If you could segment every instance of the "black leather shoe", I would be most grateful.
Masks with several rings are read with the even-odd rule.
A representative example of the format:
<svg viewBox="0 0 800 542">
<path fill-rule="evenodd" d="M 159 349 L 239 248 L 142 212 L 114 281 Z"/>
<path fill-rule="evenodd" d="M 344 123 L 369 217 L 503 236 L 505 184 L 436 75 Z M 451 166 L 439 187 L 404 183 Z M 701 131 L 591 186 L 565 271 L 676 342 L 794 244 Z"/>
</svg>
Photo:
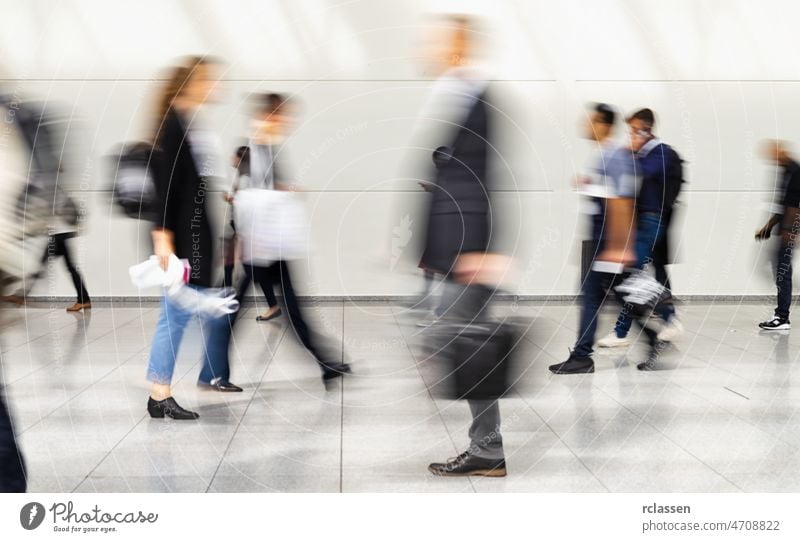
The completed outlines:
<svg viewBox="0 0 800 542">
<path fill-rule="evenodd" d="M 157 401 L 150 397 L 148 401 L 147 410 L 152 418 L 161 418 L 168 417 L 177 420 L 195 420 L 199 418 L 199 414 L 185 409 L 178 405 L 172 396 L 161 401 Z"/>
<path fill-rule="evenodd" d="M 228 381 L 224 381 L 220 379 L 216 379 L 209 382 L 198 381 L 198 386 L 216 391 L 223 392 L 242 392 L 244 389 Z"/>
<path fill-rule="evenodd" d="M 589 356 L 578 356 L 571 352 L 569 358 L 564 362 L 552 365 L 548 369 L 555 374 L 579 374 L 594 373 L 594 364 L 593 359 Z"/>
<path fill-rule="evenodd" d="M 341 363 L 329 364 L 323 364 L 323 373 L 322 377 L 323 381 L 326 385 L 332 380 L 343 376 L 346 374 L 351 374 L 352 370 L 349 364 Z"/>
<path fill-rule="evenodd" d="M 465 452 L 456 457 L 449 459 L 444 463 L 433 463 L 429 465 L 428 470 L 433 474 L 439 476 L 474 476 L 497 477 L 503 477 L 507 475 L 505 459 L 489 459 L 478 457 L 467 452 Z"/>
</svg>

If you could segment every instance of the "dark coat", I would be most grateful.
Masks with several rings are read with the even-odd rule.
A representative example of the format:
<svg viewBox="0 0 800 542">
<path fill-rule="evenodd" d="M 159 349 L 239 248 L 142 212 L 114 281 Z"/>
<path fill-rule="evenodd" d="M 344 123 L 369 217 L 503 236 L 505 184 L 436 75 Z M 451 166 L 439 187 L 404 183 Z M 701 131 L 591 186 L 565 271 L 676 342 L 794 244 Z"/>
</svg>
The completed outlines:
<svg viewBox="0 0 800 542">
<path fill-rule="evenodd" d="M 186 131 L 176 110 L 170 110 L 165 117 L 157 146 L 159 150 L 155 159 L 154 180 L 158 200 L 157 221 L 154 227 L 161 227 L 173 233 L 175 253 L 178 258 L 187 259 L 191 267 L 190 284 L 207 287 L 211 286 L 213 265 L 213 241 L 207 209 L 206 200 L 209 196 L 207 181 L 200 178 Z"/>
<path fill-rule="evenodd" d="M 475 252 L 485 252 L 488 248 L 491 233 L 490 220 L 491 207 L 488 189 L 487 166 L 490 141 L 488 108 L 485 91 L 473 102 L 465 119 L 461 122 L 453 140 L 445 143 L 449 150 L 450 160 L 439 160 L 428 218 L 425 248 L 421 263 L 424 268 L 448 275 L 456 258 L 460 253 Z"/>
</svg>

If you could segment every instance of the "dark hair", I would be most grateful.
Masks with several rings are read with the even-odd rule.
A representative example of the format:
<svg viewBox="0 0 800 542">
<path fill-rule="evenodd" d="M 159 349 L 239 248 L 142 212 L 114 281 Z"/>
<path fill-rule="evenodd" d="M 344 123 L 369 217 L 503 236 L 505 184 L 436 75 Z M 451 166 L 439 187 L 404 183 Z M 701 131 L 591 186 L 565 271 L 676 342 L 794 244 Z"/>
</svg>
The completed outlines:
<svg viewBox="0 0 800 542">
<path fill-rule="evenodd" d="M 260 96 L 257 102 L 258 103 L 257 108 L 259 114 L 272 114 L 277 112 L 289 103 L 289 99 L 285 96 L 279 93 L 265 93 Z"/>
<path fill-rule="evenodd" d="M 655 116 L 652 110 L 648 108 L 643 108 L 633 113 L 627 120 L 629 123 L 633 120 L 639 120 L 643 122 L 651 130 L 655 125 Z"/>
<path fill-rule="evenodd" d="M 616 119 L 616 113 L 612 106 L 604 103 L 598 103 L 594 105 L 594 112 L 601 115 L 601 119 L 604 124 L 613 125 Z"/>
<path fill-rule="evenodd" d="M 237 168 L 240 175 L 249 175 L 250 169 L 250 150 L 248 146 L 242 145 L 237 148 L 235 154 L 238 159 Z"/>
</svg>

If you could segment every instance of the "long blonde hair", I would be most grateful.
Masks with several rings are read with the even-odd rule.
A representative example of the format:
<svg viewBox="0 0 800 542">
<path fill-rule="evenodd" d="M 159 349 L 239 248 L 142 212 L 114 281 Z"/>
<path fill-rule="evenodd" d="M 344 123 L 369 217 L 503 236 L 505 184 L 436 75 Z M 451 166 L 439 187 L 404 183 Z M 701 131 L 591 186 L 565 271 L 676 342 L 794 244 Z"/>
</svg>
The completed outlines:
<svg viewBox="0 0 800 542">
<path fill-rule="evenodd" d="M 152 136 L 152 142 L 154 146 L 158 145 L 162 129 L 169 110 L 173 108 L 175 101 L 185 93 L 189 82 L 201 66 L 218 63 L 216 59 L 206 56 L 191 56 L 183 59 L 181 63 L 169 69 L 167 77 L 161 88 L 157 98 Z"/>
</svg>

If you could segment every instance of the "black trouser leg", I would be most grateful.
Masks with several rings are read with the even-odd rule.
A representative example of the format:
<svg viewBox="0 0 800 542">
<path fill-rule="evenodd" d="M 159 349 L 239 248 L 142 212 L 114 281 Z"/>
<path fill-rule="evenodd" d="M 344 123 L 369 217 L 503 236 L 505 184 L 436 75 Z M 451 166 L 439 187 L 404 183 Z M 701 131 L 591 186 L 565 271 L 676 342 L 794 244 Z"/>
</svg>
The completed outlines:
<svg viewBox="0 0 800 542">
<path fill-rule="evenodd" d="M 68 248 L 66 242 L 66 237 L 56 235 L 56 253 L 63 255 L 67 269 L 71 276 L 73 284 L 77 294 L 77 303 L 90 303 L 90 297 L 80 274 L 73 262 Z"/>
<path fill-rule="evenodd" d="M 661 264 L 654 265 L 655 271 L 655 279 L 667 288 L 671 290 L 670 280 L 665 265 Z"/>
<path fill-rule="evenodd" d="M 0 493 L 21 493 L 26 491 L 26 476 L 23 458 L 17 444 L 10 417 L 0 390 Z"/>
<path fill-rule="evenodd" d="M 777 290 L 777 306 L 775 310 L 775 314 L 780 317 L 785 319 L 789 319 L 792 291 L 792 266 L 793 246 L 786 244 L 781 244 L 778 250 L 777 256 L 775 277 Z"/>
<path fill-rule="evenodd" d="M 223 288 L 232 287 L 233 283 L 234 264 L 226 264 L 224 267 L 224 272 L 222 286 Z"/>
<path fill-rule="evenodd" d="M 278 282 L 283 298 L 285 306 L 287 310 L 289 322 L 298 339 L 309 352 L 313 355 L 324 372 L 328 371 L 332 367 L 338 365 L 338 362 L 326 361 L 322 353 L 312 339 L 310 330 L 299 306 L 294 289 L 292 284 L 287 262 L 277 262 L 267 269 L 268 276 L 271 276 L 275 282 Z"/>
<path fill-rule="evenodd" d="M 251 284 L 253 279 L 254 269 L 252 265 L 248 264 L 244 264 L 244 275 L 241 280 L 237 288 L 236 300 L 239 301 L 240 305 L 243 303 L 244 297 L 247 290 Z"/>
<path fill-rule="evenodd" d="M 276 306 L 277 302 L 274 291 L 273 283 L 270 279 L 269 272 L 266 268 L 256 267 L 254 270 L 254 280 L 256 280 L 260 286 L 265 296 L 268 305 L 271 309 Z"/>
</svg>

